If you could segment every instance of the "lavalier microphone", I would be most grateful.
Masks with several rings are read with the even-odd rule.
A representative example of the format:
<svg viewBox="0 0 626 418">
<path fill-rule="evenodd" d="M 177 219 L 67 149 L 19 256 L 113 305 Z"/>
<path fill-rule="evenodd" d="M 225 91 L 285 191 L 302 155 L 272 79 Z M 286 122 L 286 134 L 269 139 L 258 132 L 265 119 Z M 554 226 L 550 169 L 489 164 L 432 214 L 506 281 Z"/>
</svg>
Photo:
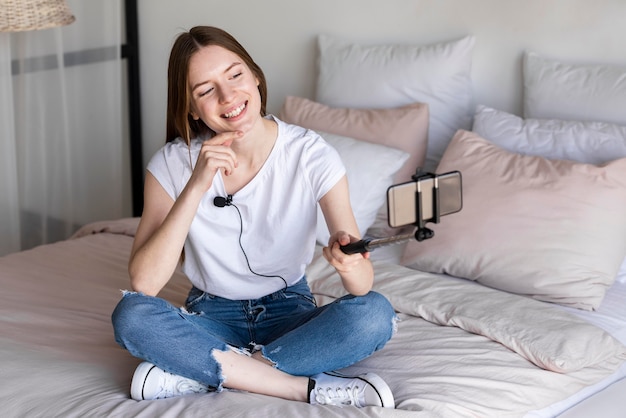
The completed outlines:
<svg viewBox="0 0 626 418">
<path fill-rule="evenodd" d="M 213 202 L 216 207 L 223 207 L 232 205 L 232 199 L 233 197 L 230 193 L 227 197 L 219 196 L 215 197 Z"/>
<path fill-rule="evenodd" d="M 232 203 L 233 197 L 234 195 L 230 194 L 226 197 L 220 196 L 216 196 L 213 202 L 216 207 L 222 208 L 226 206 L 231 206 L 235 208 L 238 214 L 240 222 L 240 228 L 238 240 L 241 249 L 243 254 L 246 261 L 247 266 L 251 273 L 258 276 L 268 278 L 279 278 L 283 281 L 285 290 L 288 286 L 286 280 L 282 276 L 278 275 L 267 275 L 259 273 L 253 270 L 251 266 L 247 255 L 244 249 L 241 241 L 243 233 L 243 221 L 240 210 L 236 205 Z"/>
</svg>

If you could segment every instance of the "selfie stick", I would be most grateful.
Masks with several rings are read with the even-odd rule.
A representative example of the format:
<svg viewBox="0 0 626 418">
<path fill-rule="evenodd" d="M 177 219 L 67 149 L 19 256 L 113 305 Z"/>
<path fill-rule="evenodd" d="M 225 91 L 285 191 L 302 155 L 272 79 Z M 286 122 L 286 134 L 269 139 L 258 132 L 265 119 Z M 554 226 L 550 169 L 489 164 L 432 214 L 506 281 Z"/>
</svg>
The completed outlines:
<svg viewBox="0 0 626 418">
<path fill-rule="evenodd" d="M 346 254 L 362 253 L 371 251 L 378 247 L 396 243 L 413 238 L 420 242 L 426 239 L 431 239 L 434 235 L 434 231 L 425 226 L 427 222 L 423 220 L 423 211 L 421 203 L 422 192 L 419 188 L 415 193 L 416 205 L 416 216 L 417 222 L 413 223 L 417 228 L 415 232 L 407 233 L 384 238 L 364 239 L 339 247 Z M 439 223 L 440 219 L 440 199 L 438 183 L 436 174 L 430 173 L 423 173 L 418 169 L 417 173 L 412 176 L 412 180 L 417 181 L 424 178 L 434 178 L 434 187 L 432 188 L 433 198 L 432 200 L 433 204 L 432 212 L 434 216 L 430 222 Z"/>
</svg>

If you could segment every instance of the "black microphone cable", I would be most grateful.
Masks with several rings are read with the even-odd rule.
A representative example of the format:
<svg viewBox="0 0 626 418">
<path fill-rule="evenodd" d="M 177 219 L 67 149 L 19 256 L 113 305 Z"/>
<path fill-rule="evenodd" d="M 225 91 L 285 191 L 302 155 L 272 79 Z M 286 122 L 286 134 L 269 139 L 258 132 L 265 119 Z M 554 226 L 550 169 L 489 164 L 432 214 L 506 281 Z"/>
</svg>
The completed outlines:
<svg viewBox="0 0 626 418">
<path fill-rule="evenodd" d="M 238 240 L 239 245 L 245 258 L 248 269 L 254 274 L 261 277 L 270 278 L 279 278 L 283 281 L 285 290 L 288 286 L 286 280 L 282 276 L 278 275 L 267 275 L 255 272 L 252 268 L 249 261 L 248 257 L 243 247 L 242 243 L 243 225 L 243 221 L 241 213 L 239 209 L 232 201 L 232 195 L 228 195 L 228 197 L 226 198 L 218 196 L 214 198 L 214 205 L 218 207 L 232 206 L 236 209 L 240 222 L 240 228 Z"/>
</svg>

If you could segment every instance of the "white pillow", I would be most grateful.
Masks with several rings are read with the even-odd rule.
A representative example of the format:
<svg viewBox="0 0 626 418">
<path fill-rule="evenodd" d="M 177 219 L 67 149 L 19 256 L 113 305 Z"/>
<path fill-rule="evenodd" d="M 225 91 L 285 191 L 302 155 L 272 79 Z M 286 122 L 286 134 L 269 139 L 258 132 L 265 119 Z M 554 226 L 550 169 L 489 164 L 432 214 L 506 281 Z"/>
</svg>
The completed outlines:
<svg viewBox="0 0 626 418">
<path fill-rule="evenodd" d="M 428 104 L 430 113 L 429 124 L 429 141 L 424 169 L 430 171 L 434 170 L 453 135 L 459 129 L 470 129 L 474 109 L 471 76 L 472 53 L 475 39 L 472 35 L 455 41 L 424 46 L 408 45 L 388 45 L 366 46 L 350 43 L 322 34 L 318 39 L 319 53 L 319 64 L 316 89 L 316 101 L 334 107 L 363 108 L 378 108 L 397 107 L 417 102 Z"/>
<path fill-rule="evenodd" d="M 322 132 L 318 132 L 324 139 L 337 150 L 345 166 L 349 187 L 351 204 L 361 235 L 365 235 L 366 230 L 375 222 L 377 212 L 385 203 L 387 188 L 392 185 L 394 176 L 409 157 L 409 154 L 401 150 L 351 138 Z M 317 239 L 318 243 L 322 245 L 328 245 L 329 232 L 322 212 L 318 204 Z"/>
<path fill-rule="evenodd" d="M 625 258 L 621 266 L 617 276 L 616 281 L 622 283 L 626 283 L 626 258 Z"/>
<path fill-rule="evenodd" d="M 620 158 L 626 157 L 626 127 L 608 123 L 599 122 L 568 121 L 553 119 L 524 119 L 512 114 L 485 106 L 478 105 L 474 117 L 473 131 L 480 136 L 509 151 L 534 156 L 540 156 L 550 159 L 565 159 L 597 165 L 602 164 Z"/>
<path fill-rule="evenodd" d="M 607 65 L 577 65 L 564 63 L 556 60 L 543 58 L 532 52 L 527 52 L 524 56 L 523 70 L 524 98 L 524 117 L 529 118 L 544 118 L 571 120 L 602 121 L 626 126 L 626 67 Z"/>
<path fill-rule="evenodd" d="M 626 283 L 626 258 L 624 258 L 624 261 L 619 269 L 619 271 L 617 273 L 617 278 L 614 280 L 617 282 L 622 283 Z"/>
</svg>

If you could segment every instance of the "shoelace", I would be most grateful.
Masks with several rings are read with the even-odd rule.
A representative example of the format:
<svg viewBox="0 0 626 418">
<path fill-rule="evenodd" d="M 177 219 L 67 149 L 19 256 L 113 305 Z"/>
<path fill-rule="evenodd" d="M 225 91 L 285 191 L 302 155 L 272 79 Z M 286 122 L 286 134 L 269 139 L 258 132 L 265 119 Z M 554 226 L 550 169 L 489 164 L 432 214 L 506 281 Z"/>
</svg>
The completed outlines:
<svg viewBox="0 0 626 418">
<path fill-rule="evenodd" d="M 170 374 L 166 374 L 160 383 L 161 389 L 156 398 L 164 398 L 191 393 L 199 393 L 207 390 L 206 386 L 193 380 L 184 378 Z M 173 379 L 181 379 L 174 383 L 168 382 Z"/>
<path fill-rule="evenodd" d="M 176 386 L 180 394 L 194 393 L 207 392 L 207 387 L 200 383 L 193 380 L 184 380 L 179 382 L 178 382 Z"/>
<path fill-rule="evenodd" d="M 360 388 L 357 384 L 353 387 L 349 386 L 342 388 L 336 388 L 334 389 L 330 387 L 326 388 L 316 388 L 315 398 L 317 403 L 322 404 L 338 406 L 345 406 L 352 405 L 359 406 L 358 395 Z"/>
</svg>

